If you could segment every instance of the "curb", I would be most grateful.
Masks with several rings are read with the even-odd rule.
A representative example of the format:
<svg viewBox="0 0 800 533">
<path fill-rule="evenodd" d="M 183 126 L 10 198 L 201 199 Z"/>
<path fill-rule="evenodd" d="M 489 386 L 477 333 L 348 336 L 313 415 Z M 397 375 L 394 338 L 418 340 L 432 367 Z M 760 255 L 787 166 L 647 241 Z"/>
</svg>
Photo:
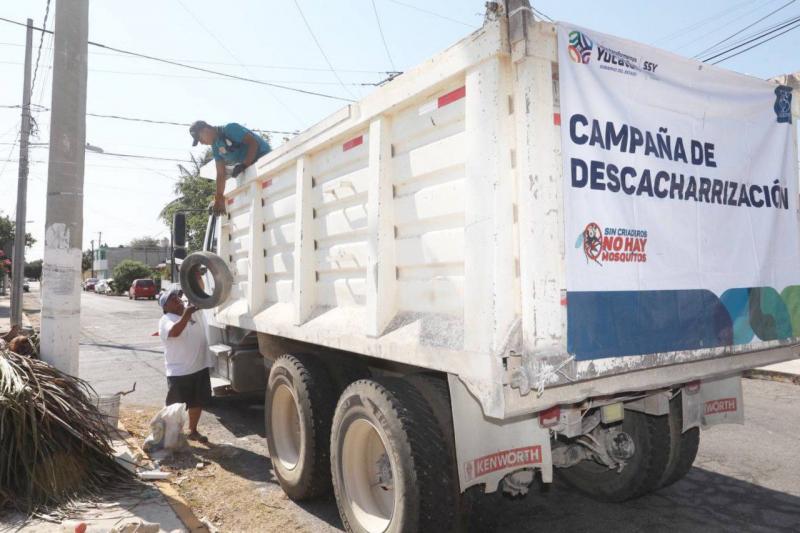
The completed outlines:
<svg viewBox="0 0 800 533">
<path fill-rule="evenodd" d="M 154 481 L 153 484 L 158 491 L 162 494 L 167 502 L 190 533 L 209 532 L 209 528 L 202 522 L 197 517 L 193 512 L 187 501 L 173 488 L 170 481 Z M 135 451 L 142 454 L 143 457 L 149 457 L 141 448 L 119 419 L 118 422 L 118 431 L 123 432 L 128 436 L 123 440 Z"/>
<path fill-rule="evenodd" d="M 796 385 L 800 385 L 800 375 L 772 370 L 756 369 L 747 370 L 743 373 L 743 377 L 751 379 L 755 379 L 787 383 Z"/>
</svg>

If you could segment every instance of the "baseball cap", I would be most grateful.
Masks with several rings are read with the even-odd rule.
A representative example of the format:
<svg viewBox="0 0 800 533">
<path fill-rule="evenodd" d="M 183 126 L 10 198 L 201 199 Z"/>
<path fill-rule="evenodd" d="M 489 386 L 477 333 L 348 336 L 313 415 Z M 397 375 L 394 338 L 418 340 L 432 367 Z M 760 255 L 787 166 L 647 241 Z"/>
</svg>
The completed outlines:
<svg viewBox="0 0 800 533">
<path fill-rule="evenodd" d="M 179 295 L 183 292 L 180 289 L 174 288 L 167 291 L 162 292 L 158 300 L 159 306 L 163 309 L 169 299 L 173 295 Z"/>
<path fill-rule="evenodd" d="M 193 138 L 193 142 L 192 146 L 196 146 L 199 141 L 199 133 L 202 129 L 207 127 L 211 127 L 209 124 L 202 120 L 198 120 L 191 125 L 189 130 L 191 135 Z"/>
</svg>

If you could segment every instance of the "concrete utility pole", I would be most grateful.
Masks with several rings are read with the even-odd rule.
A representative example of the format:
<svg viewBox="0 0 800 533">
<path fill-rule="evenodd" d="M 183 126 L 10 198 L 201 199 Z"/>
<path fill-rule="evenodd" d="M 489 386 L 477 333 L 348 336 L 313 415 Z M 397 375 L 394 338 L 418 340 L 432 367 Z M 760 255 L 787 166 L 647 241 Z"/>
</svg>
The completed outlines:
<svg viewBox="0 0 800 533">
<path fill-rule="evenodd" d="M 91 277 L 94 278 L 95 276 L 94 261 L 95 257 L 94 240 L 91 240 L 91 254 L 92 258 L 90 270 L 91 270 Z"/>
<path fill-rule="evenodd" d="M 24 267 L 24 261 L 26 226 L 27 183 L 29 165 L 28 160 L 28 149 L 31 124 L 30 99 L 31 95 L 31 70 L 33 21 L 29 18 L 27 24 L 22 104 L 17 199 L 14 247 L 12 257 L 12 273 L 10 323 L 12 327 L 22 325 Z"/>
<path fill-rule="evenodd" d="M 54 43 L 52 95 L 44 260 L 43 271 L 44 280 L 42 297 L 41 358 L 59 369 L 72 375 L 78 376 L 79 355 L 84 173 L 88 30 L 88 0 L 71 0 L 56 2 Z"/>
</svg>

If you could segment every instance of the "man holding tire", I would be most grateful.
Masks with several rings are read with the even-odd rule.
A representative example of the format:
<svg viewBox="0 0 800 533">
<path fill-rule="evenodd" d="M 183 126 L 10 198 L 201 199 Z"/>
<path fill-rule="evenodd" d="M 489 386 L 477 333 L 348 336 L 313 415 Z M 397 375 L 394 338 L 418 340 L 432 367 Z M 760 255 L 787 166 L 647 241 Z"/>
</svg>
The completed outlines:
<svg viewBox="0 0 800 533">
<path fill-rule="evenodd" d="M 159 322 L 159 335 L 164 348 L 166 372 L 168 387 L 166 405 L 177 403 L 185 403 L 188 411 L 190 432 L 188 439 L 204 443 L 208 443 L 208 438 L 198 432 L 197 428 L 202 409 L 210 403 L 211 395 L 211 388 L 205 332 L 199 316 L 193 316 L 198 309 L 193 305 L 185 306 L 177 288 L 161 293 L 159 303 L 164 313 Z"/>
</svg>

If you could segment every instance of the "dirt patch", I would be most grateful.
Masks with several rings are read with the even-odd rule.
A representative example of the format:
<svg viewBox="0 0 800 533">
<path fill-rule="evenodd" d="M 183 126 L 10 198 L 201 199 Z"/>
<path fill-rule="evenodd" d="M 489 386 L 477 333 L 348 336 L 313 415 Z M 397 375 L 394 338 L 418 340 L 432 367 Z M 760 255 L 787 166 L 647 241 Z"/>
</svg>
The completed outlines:
<svg viewBox="0 0 800 533">
<path fill-rule="evenodd" d="M 250 450 L 246 443 L 234 438 L 232 442 L 216 442 L 212 435 L 212 442 L 206 445 L 188 441 L 186 446 L 160 460 L 160 469 L 174 473 L 168 480 L 199 518 L 205 518 L 222 531 L 278 531 L 284 527 L 289 531 L 309 531 L 315 529 L 297 515 L 295 506 L 280 489 L 273 477 L 268 459 Z M 149 433 L 149 420 L 158 412 L 158 408 L 125 406 L 121 410 L 121 421 L 140 446 Z"/>
</svg>

